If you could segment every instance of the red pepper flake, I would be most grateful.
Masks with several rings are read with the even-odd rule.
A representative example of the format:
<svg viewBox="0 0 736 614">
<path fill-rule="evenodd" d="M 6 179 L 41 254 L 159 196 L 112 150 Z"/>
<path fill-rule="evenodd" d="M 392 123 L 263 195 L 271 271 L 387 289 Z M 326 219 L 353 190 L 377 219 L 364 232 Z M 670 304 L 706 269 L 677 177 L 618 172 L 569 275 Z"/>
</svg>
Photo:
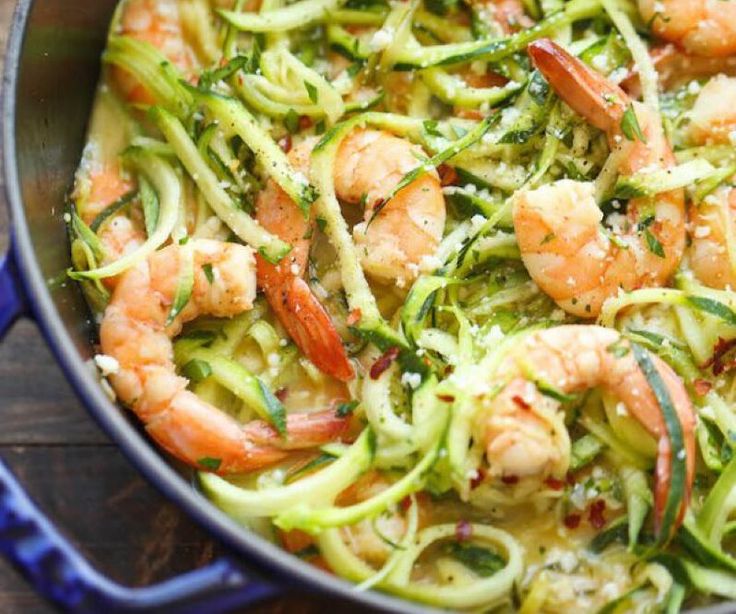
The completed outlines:
<svg viewBox="0 0 736 614">
<path fill-rule="evenodd" d="M 397 358 L 399 355 L 400 351 L 398 347 L 391 347 L 373 363 L 369 372 L 371 379 L 376 380 L 386 371 Z"/>
<path fill-rule="evenodd" d="M 471 490 L 476 488 L 485 480 L 486 474 L 485 470 L 481 468 L 478 468 L 474 477 L 470 481 L 470 486 Z"/>
<path fill-rule="evenodd" d="M 346 321 L 348 326 L 353 326 L 357 324 L 361 320 L 362 316 L 362 312 L 360 308 L 356 308 L 351 310 L 348 316 Z"/>
<path fill-rule="evenodd" d="M 405 496 L 404 498 L 400 500 L 399 505 L 399 507 L 402 512 L 406 512 L 411 506 L 411 497 L 409 496 Z"/>
<path fill-rule="evenodd" d="M 309 116 L 303 115 L 298 118 L 300 119 L 298 123 L 300 131 L 301 130 L 305 130 L 309 128 L 313 125 L 313 121 Z"/>
<path fill-rule="evenodd" d="M 453 185 L 457 183 L 458 179 L 458 175 L 455 169 L 450 166 L 445 164 L 441 164 L 438 168 L 438 173 L 440 177 L 440 181 L 442 186 Z"/>
<path fill-rule="evenodd" d="M 702 397 L 706 395 L 713 388 L 712 383 L 706 380 L 702 379 L 696 379 L 693 383 L 694 390 L 697 395 Z"/>
<path fill-rule="evenodd" d="M 468 540 L 472 538 L 473 532 L 472 525 L 466 520 L 461 520 L 457 522 L 455 529 L 455 537 L 458 542 L 463 542 Z"/>
<path fill-rule="evenodd" d="M 286 387 L 282 387 L 275 391 L 274 395 L 279 401 L 284 402 L 288 395 L 288 390 Z"/>
<path fill-rule="evenodd" d="M 731 370 L 736 366 L 736 362 L 732 357 L 728 359 L 727 355 L 736 345 L 736 339 L 726 340 L 720 337 L 714 346 L 712 356 L 704 366 L 705 368 L 712 367 L 713 374 L 718 375 Z"/>
<path fill-rule="evenodd" d="M 604 512 L 606 508 L 606 502 L 602 499 L 598 499 L 592 503 L 589 509 L 589 520 L 592 527 L 598 530 L 602 529 L 605 525 L 605 519 Z"/>
<path fill-rule="evenodd" d="M 549 476 L 544 482 L 547 486 L 553 490 L 559 491 L 563 489 L 565 485 L 565 481 Z"/>
<path fill-rule="evenodd" d="M 286 134 L 286 135 L 279 139 L 277 143 L 284 153 L 289 153 L 292 147 L 292 138 L 290 134 Z"/>
<path fill-rule="evenodd" d="M 563 520 L 564 525 L 569 529 L 573 530 L 577 528 L 580 524 L 581 520 L 581 515 L 573 513 L 574 514 L 568 514 Z"/>
<path fill-rule="evenodd" d="M 568 472 L 566 475 L 566 483 L 570 486 L 574 486 L 576 482 L 574 474 L 572 472 Z"/>
<path fill-rule="evenodd" d="M 525 410 L 529 410 L 531 409 L 531 405 L 525 401 L 522 397 L 518 395 L 514 395 L 511 400 L 518 405 L 521 408 Z"/>
<path fill-rule="evenodd" d="M 451 403 L 454 402 L 455 398 L 453 395 L 447 394 L 437 394 L 436 397 L 439 400 L 447 403 Z"/>
<path fill-rule="evenodd" d="M 447 365 L 444 370 L 444 375 L 447 376 L 451 375 L 454 371 L 455 369 L 454 365 Z"/>
<path fill-rule="evenodd" d="M 519 481 L 519 477 L 515 475 L 505 475 L 500 478 L 502 483 L 508 485 L 513 485 L 518 483 Z"/>
</svg>

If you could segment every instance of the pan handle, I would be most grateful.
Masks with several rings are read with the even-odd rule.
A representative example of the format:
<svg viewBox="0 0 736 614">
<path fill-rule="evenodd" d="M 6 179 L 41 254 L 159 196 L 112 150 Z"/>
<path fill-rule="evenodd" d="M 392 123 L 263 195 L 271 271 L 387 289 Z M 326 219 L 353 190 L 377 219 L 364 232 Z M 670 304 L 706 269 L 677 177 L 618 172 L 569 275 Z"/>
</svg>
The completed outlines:
<svg viewBox="0 0 736 614">
<path fill-rule="evenodd" d="M 25 492 L 5 462 L 0 459 L 0 553 L 12 562 L 37 591 L 67 611 L 78 613 L 97 613 L 162 612 L 177 614 L 204 612 L 223 612 L 239 607 L 250 605 L 281 593 L 284 589 L 260 579 L 249 578 L 240 566 L 230 559 L 223 557 L 206 566 L 149 587 L 137 588 L 124 587 L 107 578 L 90 565 L 86 560 L 50 521 Z M 0 258 L 0 340 L 18 317 L 26 313 L 26 304 L 11 250 Z"/>
</svg>

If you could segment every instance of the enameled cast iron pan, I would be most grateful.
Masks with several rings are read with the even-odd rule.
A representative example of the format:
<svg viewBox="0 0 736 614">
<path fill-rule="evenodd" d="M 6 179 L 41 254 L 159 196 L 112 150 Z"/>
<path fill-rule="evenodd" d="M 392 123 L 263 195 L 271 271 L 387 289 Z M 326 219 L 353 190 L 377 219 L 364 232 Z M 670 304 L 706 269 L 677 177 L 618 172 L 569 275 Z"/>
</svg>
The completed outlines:
<svg viewBox="0 0 736 614">
<path fill-rule="evenodd" d="M 133 589 L 120 586 L 95 570 L 30 500 L 4 463 L 0 459 L 0 552 L 10 559 L 38 591 L 64 609 L 80 612 L 216 612 L 249 605 L 295 588 L 325 594 L 344 604 L 349 601 L 373 611 L 426 612 L 427 608 L 374 592 L 356 592 L 351 584 L 325 574 L 235 524 L 193 489 L 190 480 L 170 466 L 123 411 L 106 397 L 86 363 L 92 356 L 91 340 L 93 332 L 82 296 L 73 283 L 58 284 L 69 264 L 69 248 L 63 218 L 63 204 L 80 157 L 106 35 L 115 0 L 19 0 L 6 57 L 4 82 L 3 127 L 4 172 L 11 217 L 11 240 L 9 252 L 0 258 L 0 337 L 19 316 L 33 317 L 86 409 L 135 466 L 156 487 L 231 549 L 233 556 L 155 586 Z M 736 612 L 736 602 L 708 609 L 709 614 Z"/>
</svg>

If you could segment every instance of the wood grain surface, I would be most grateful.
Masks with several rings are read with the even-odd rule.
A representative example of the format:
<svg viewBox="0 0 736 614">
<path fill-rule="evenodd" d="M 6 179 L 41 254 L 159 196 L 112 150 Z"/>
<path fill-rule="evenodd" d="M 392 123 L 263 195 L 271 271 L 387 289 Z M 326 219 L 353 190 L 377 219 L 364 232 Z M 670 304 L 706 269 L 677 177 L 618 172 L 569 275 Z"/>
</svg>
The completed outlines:
<svg viewBox="0 0 736 614">
<path fill-rule="evenodd" d="M 96 566 L 115 580 L 130 586 L 143 586 L 208 563 L 222 548 L 142 479 L 86 414 L 58 368 L 34 324 L 28 321 L 19 321 L 0 345 L 0 454 L 11 466 L 26 488 L 44 510 L 89 557 Z M 12 568 L 0 558 L 0 614 L 55 611 L 44 603 Z M 326 602 L 302 595 L 292 595 L 253 609 L 260 614 L 282 612 L 321 612 L 327 608 Z M 3 54 L 15 0 L 0 0 L 0 46 Z M 7 248 L 7 213 L 4 200 L 4 190 L 0 184 L 0 251 Z M 332 603 L 328 606 L 333 613 L 348 609 Z"/>
</svg>

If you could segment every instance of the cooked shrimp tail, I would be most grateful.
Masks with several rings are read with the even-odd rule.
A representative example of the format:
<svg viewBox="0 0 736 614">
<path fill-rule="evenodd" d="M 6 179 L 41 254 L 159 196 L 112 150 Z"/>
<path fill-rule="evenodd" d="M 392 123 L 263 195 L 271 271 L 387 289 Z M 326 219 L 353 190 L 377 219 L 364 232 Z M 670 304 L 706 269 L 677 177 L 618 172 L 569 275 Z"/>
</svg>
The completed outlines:
<svg viewBox="0 0 736 614">
<path fill-rule="evenodd" d="M 627 107 L 628 96 L 623 90 L 598 73 L 593 71 L 581 61 L 567 52 L 551 39 L 541 39 L 531 43 L 527 48 L 534 64 L 568 105 L 595 127 L 606 132 L 617 129 Z"/>
<path fill-rule="evenodd" d="M 310 242 L 308 238 L 314 230 L 312 221 L 306 219 L 296 203 L 273 181 L 270 181 L 257 200 L 257 220 L 266 229 L 292 245 L 292 251 L 276 265 L 259 255 L 257 259 L 258 282 L 277 317 L 304 355 L 322 371 L 342 381 L 348 381 L 354 377 L 354 372 L 341 339 L 329 315 L 303 278 L 307 270 Z M 307 144 L 293 150 L 290 156 L 299 168 L 304 168 L 311 146 Z"/>
</svg>

